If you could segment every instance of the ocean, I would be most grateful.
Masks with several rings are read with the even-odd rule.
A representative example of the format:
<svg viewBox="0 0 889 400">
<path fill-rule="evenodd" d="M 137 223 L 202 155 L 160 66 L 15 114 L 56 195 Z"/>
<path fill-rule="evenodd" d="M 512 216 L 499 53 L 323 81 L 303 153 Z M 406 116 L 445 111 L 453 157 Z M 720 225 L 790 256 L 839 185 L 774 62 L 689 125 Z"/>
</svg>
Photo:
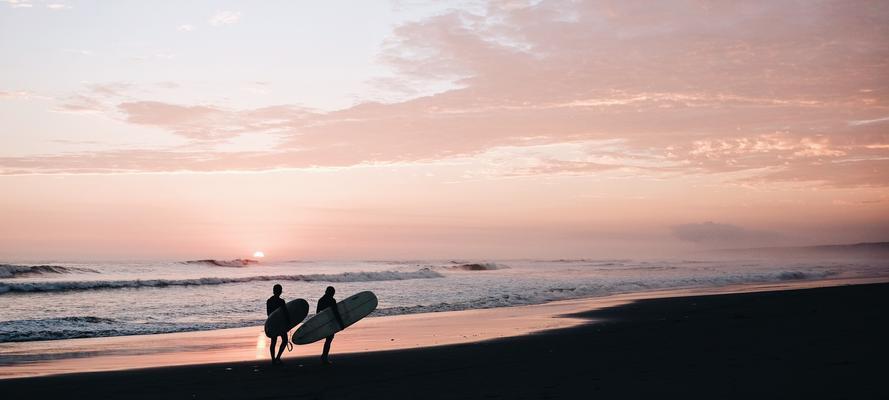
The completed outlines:
<svg viewBox="0 0 889 400">
<path fill-rule="evenodd" d="M 76 263 L 56 262 L 0 264 L 0 342 L 16 342 L 193 331 L 261 325 L 265 319 L 265 303 L 276 283 L 283 284 L 283 299 L 305 298 L 313 306 L 327 286 L 335 286 L 338 300 L 363 290 L 376 292 L 380 306 L 371 316 L 461 310 L 535 304 L 558 300 L 674 288 L 716 287 L 725 285 L 839 278 L 882 277 L 889 275 L 889 261 L 877 260 L 844 261 L 834 260 L 681 259 L 647 260 L 619 259 L 566 259 L 562 260 L 537 260 L 341 261 L 296 261 L 249 263 L 213 260 L 200 260 L 176 262 L 131 262 Z"/>
</svg>

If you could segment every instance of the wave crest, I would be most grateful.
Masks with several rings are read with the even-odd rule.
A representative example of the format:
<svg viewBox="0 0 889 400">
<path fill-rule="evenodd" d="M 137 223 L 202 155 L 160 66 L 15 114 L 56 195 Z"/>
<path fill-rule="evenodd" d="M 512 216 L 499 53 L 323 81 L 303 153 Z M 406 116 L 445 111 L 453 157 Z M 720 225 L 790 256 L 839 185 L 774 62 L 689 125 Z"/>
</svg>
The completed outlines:
<svg viewBox="0 0 889 400">
<path fill-rule="evenodd" d="M 212 259 L 205 259 L 201 260 L 194 260 L 184 261 L 183 264 L 202 265 L 216 266 L 225 267 L 246 267 L 250 265 L 259 264 L 259 260 L 247 259 L 219 260 Z"/>
<path fill-rule="evenodd" d="M 0 283 L 0 294 L 7 293 L 58 292 L 110 289 L 141 288 L 180 286 L 218 285 L 259 281 L 292 281 L 315 282 L 362 282 L 441 278 L 442 274 L 427 268 L 421 270 L 404 272 L 400 271 L 348 272 L 337 274 L 276 275 L 267 275 L 243 277 L 213 277 L 186 279 L 113 280 L 85 281 L 29 282 L 8 282 Z"/>
<path fill-rule="evenodd" d="M 82 272 L 91 273 L 98 273 L 98 271 L 88 268 L 68 267 L 53 265 L 26 265 L 0 264 L 0 278 L 13 278 L 25 275 L 59 274 L 76 273 Z"/>
<path fill-rule="evenodd" d="M 471 271 L 486 271 L 504 269 L 508 269 L 509 267 L 502 265 L 494 263 L 461 263 L 458 265 L 453 265 L 446 268 L 449 269 L 454 270 Z"/>
</svg>

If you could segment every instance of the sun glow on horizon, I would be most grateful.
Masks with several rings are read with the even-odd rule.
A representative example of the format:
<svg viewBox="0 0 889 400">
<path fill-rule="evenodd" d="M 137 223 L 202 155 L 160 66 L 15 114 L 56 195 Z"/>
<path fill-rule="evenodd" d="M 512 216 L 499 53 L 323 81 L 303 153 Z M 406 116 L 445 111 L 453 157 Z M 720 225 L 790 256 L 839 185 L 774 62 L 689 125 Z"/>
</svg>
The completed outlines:
<svg viewBox="0 0 889 400">
<path fill-rule="evenodd" d="M 265 257 L 265 255 L 263 251 L 256 251 L 253 253 L 253 257 L 256 258 L 261 258 Z"/>
</svg>

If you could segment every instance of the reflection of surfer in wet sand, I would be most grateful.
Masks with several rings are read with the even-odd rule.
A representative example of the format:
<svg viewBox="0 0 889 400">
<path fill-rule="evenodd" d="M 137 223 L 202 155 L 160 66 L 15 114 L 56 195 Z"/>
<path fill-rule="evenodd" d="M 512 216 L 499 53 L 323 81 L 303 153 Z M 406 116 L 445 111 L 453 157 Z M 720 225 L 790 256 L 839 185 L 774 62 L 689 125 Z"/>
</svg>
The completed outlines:
<svg viewBox="0 0 889 400">
<path fill-rule="evenodd" d="M 331 308 L 337 322 L 340 326 L 340 329 L 344 329 L 346 325 L 344 324 L 339 312 L 336 301 L 333 296 L 335 293 L 334 287 L 328 286 L 325 291 L 325 295 L 318 300 L 316 314 L 321 312 L 327 308 Z M 332 341 L 335 335 L 333 333 L 325 339 L 321 361 L 325 364 L 332 364 L 329 360 L 329 352 Z"/>
<path fill-rule="evenodd" d="M 290 317 L 287 311 L 285 301 L 280 296 L 282 292 L 282 286 L 279 284 L 275 284 L 273 288 L 273 296 L 267 300 L 267 315 L 271 315 L 275 311 L 280 308 L 285 308 L 283 314 L 287 320 L 287 325 L 290 326 Z M 285 331 L 280 337 L 282 340 L 276 357 L 275 355 L 274 348 L 279 337 L 279 336 L 275 336 L 271 337 L 270 349 L 269 349 L 273 364 L 277 364 L 282 363 L 281 357 L 288 343 L 287 332 Z"/>
</svg>

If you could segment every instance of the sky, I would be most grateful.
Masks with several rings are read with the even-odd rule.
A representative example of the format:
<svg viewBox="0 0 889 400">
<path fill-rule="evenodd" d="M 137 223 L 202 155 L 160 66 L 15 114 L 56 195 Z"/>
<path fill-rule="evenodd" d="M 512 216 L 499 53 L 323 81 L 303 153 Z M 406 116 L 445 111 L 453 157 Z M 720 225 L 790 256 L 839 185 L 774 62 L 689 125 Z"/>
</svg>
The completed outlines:
<svg viewBox="0 0 889 400">
<path fill-rule="evenodd" d="M 0 7 L 0 260 L 92 260 L 222 258 L 245 257 L 260 249 L 271 259 L 474 259 L 657 256 L 725 248 L 889 241 L 889 3 L 882 1 L 609 1 L 383 2 L 71 1 L 5 0 Z"/>
</svg>

